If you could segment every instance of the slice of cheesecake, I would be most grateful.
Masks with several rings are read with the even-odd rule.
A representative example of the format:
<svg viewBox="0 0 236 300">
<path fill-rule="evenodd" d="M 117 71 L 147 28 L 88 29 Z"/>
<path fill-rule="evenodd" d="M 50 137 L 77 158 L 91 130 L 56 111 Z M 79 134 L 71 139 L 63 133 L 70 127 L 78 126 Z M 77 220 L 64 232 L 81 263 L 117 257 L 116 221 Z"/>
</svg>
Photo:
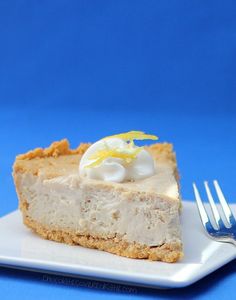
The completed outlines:
<svg viewBox="0 0 236 300">
<path fill-rule="evenodd" d="M 145 258 L 167 262 L 177 262 L 182 256 L 182 247 L 179 215 L 181 204 L 175 155 L 172 150 L 172 145 L 165 143 L 154 144 L 145 148 L 152 156 L 156 164 L 156 173 L 152 176 L 141 180 L 118 183 L 86 178 L 82 178 L 78 173 L 78 166 L 82 156 L 91 144 L 80 144 L 77 149 L 71 150 L 66 139 L 52 144 L 48 149 L 38 148 L 27 153 L 17 156 L 13 168 L 13 174 L 19 201 L 19 206 L 22 212 L 24 224 L 43 237 L 50 240 L 102 250 L 122 256 L 133 258 Z"/>
</svg>

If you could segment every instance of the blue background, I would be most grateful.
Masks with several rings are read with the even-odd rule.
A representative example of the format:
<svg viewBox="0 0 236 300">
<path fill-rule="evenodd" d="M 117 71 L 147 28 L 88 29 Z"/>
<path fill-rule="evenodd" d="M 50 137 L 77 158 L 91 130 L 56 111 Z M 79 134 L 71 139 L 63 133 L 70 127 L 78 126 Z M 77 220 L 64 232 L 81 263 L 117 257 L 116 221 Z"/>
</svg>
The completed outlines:
<svg viewBox="0 0 236 300">
<path fill-rule="evenodd" d="M 82 141 L 94 141 L 106 135 L 131 130 L 141 130 L 158 135 L 161 142 L 169 141 L 174 143 L 180 171 L 183 198 L 193 200 L 191 183 L 194 179 L 199 184 L 205 179 L 219 179 L 229 201 L 233 203 L 236 198 L 236 149 L 236 1 L 77 1 L 1 1 L 0 3 L 0 189 L 1 193 L 0 216 L 17 208 L 17 200 L 11 176 L 11 167 L 16 155 L 38 146 L 46 146 L 55 140 L 67 137 L 74 148 Z M 236 265 L 235 261 L 191 287 L 176 291 L 159 291 L 137 288 L 136 292 L 110 291 L 101 287 L 93 288 L 90 281 L 72 284 L 64 279 L 64 283 L 52 276 L 50 280 L 44 280 L 43 275 L 0 268 L 0 297 L 16 297 L 24 292 L 25 297 L 38 299 L 64 296 L 74 300 L 80 297 L 115 298 L 182 298 L 184 294 L 189 298 L 211 299 L 216 298 L 232 298 L 236 281 Z"/>
</svg>

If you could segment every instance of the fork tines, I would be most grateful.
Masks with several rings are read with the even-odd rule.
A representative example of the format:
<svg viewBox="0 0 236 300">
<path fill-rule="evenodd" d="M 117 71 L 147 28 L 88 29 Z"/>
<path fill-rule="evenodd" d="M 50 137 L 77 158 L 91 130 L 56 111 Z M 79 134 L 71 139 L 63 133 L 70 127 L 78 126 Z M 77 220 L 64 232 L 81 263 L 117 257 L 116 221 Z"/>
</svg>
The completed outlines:
<svg viewBox="0 0 236 300">
<path fill-rule="evenodd" d="M 214 228 L 211 222 L 200 195 L 200 194 L 195 183 L 193 183 L 193 187 L 197 204 L 197 205 L 202 222 L 205 228 L 208 232 L 209 234 L 214 233 L 218 230 L 226 228 L 224 223 L 221 217 L 213 197 L 207 181 L 205 181 L 204 184 L 206 192 L 210 205 L 213 217 L 217 226 L 217 230 L 215 229 Z M 213 183 L 217 195 L 224 215 L 226 220 L 227 220 L 227 227 L 231 227 L 235 225 L 236 225 L 236 222 L 231 210 L 216 179 L 215 181 L 214 179 Z"/>
</svg>

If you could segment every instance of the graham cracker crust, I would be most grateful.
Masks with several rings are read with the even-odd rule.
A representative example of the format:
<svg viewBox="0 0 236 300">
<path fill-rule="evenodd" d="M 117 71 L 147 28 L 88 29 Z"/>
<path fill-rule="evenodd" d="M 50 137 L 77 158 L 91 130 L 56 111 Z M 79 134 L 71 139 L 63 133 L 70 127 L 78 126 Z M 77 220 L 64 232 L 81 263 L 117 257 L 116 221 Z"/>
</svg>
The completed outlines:
<svg viewBox="0 0 236 300">
<path fill-rule="evenodd" d="M 91 144 L 89 143 L 82 143 L 75 149 L 70 149 L 70 145 L 67 139 L 62 139 L 62 140 L 54 142 L 48 147 L 46 148 L 36 148 L 27 152 L 28 153 L 18 155 L 15 160 L 30 160 L 36 158 L 57 157 L 63 155 L 83 154 Z"/>
<path fill-rule="evenodd" d="M 70 149 L 70 145 L 67 139 L 63 139 L 63 140 L 52 143 L 49 147 L 45 148 L 37 148 L 26 153 L 18 155 L 15 160 L 13 167 L 13 176 L 17 173 L 30 173 L 37 176 L 39 172 L 39 170 L 43 168 L 45 173 L 49 173 L 48 176 L 50 178 L 63 175 L 58 165 L 61 166 L 65 163 L 71 167 L 69 168 L 78 168 L 79 161 L 81 157 L 89 147 L 92 144 L 88 143 L 82 143 L 75 149 Z M 158 161 L 168 162 L 173 168 L 177 180 L 177 182 L 179 178 L 177 168 L 176 157 L 173 151 L 173 145 L 169 143 L 157 143 L 149 146 L 145 146 L 145 149 L 150 152 L 154 159 L 158 159 Z M 57 165 L 54 165 L 56 161 Z"/>
<path fill-rule="evenodd" d="M 64 155 L 72 155 L 77 154 L 82 155 L 88 148 L 91 144 L 92 143 L 82 143 L 75 149 L 71 149 L 69 143 L 67 139 L 62 139 L 62 140 L 54 142 L 48 147 L 46 148 L 36 148 L 27 152 L 28 153 L 18 155 L 16 158 L 16 162 L 18 160 L 30 160 L 35 158 L 58 157 Z M 173 151 L 173 145 L 169 143 L 156 143 L 149 146 L 144 147 L 155 155 L 157 152 L 160 160 L 161 157 L 164 160 L 172 161 L 174 164 L 176 161 L 175 155 Z"/>
</svg>

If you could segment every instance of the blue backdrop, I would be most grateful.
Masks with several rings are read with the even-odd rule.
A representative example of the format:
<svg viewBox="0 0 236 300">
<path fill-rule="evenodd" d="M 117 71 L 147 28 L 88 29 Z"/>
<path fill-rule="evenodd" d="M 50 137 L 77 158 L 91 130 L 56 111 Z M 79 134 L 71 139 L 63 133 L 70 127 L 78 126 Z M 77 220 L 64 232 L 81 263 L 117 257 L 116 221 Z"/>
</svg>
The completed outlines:
<svg viewBox="0 0 236 300">
<path fill-rule="evenodd" d="M 1 45 L 0 50 L 1 67 L 0 96 L 4 106 L 16 106 L 48 108 L 69 106 L 75 109 L 108 109 L 139 111 L 147 110 L 153 113 L 166 112 L 199 113 L 205 112 L 216 113 L 235 112 L 236 40 L 236 1 L 105 1 L 1 1 L 0 8 Z"/>
<path fill-rule="evenodd" d="M 191 184 L 194 179 L 200 184 L 204 179 L 219 179 L 229 201 L 234 202 L 236 198 L 235 156 L 236 150 L 236 1 L 230 1 L 92 1 L 10 1 L 1 0 L 0 5 L 0 187 L 1 193 L 0 216 L 16 208 L 17 201 L 11 176 L 11 167 L 16 155 L 38 146 L 46 146 L 53 141 L 67 137 L 74 147 L 82 141 L 94 141 L 106 135 L 129 130 L 142 130 L 159 135 L 161 141 L 169 141 L 174 143 L 181 175 L 182 194 L 185 199 L 193 199 Z M 226 272 L 228 280 L 225 284 L 230 294 L 232 283 L 236 278 L 231 266 Z M 203 289 L 198 297 L 215 297 L 214 283 L 211 290 Z M 12 285 L 18 277 L 12 279 L 8 272 L 1 271 L 5 281 L 9 275 Z M 43 291 L 43 287 L 33 279 L 33 286 Z M 217 295 L 223 294 L 225 289 L 218 289 Z"/>
</svg>

